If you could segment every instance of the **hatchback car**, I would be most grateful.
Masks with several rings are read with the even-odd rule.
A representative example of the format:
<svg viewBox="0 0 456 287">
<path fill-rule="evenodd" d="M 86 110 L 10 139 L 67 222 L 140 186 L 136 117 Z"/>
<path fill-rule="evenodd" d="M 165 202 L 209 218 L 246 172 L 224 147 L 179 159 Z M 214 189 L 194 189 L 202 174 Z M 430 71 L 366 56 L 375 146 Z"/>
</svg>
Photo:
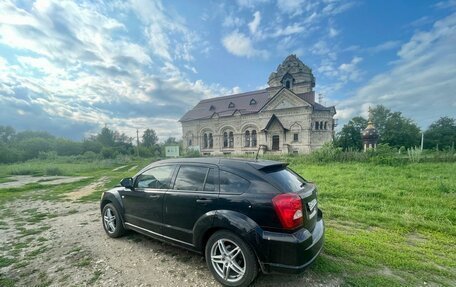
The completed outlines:
<svg viewBox="0 0 456 287">
<path fill-rule="evenodd" d="M 275 161 L 261 161 L 218 158 L 197 158 L 164 160 L 152 163 L 131 178 L 126 178 L 121 181 L 121 185 L 103 193 L 100 205 L 104 229 L 109 237 L 119 237 L 128 229 L 199 253 L 204 255 L 209 269 L 217 281 L 227 286 L 248 286 L 256 277 L 260 269 L 263 273 L 280 272 L 298 273 L 314 261 L 322 249 L 324 238 L 324 226 L 321 212 L 318 207 L 316 186 L 288 168 L 287 164 Z"/>
</svg>

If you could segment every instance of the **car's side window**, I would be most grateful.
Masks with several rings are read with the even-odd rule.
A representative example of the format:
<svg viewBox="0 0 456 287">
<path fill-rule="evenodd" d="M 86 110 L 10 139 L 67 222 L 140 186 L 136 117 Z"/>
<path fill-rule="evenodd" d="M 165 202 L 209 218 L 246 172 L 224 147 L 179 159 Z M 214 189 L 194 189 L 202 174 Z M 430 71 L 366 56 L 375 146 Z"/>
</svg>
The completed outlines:
<svg viewBox="0 0 456 287">
<path fill-rule="evenodd" d="M 203 191 L 206 176 L 208 172 L 208 168 L 204 167 L 196 166 L 181 166 L 178 172 L 174 186 L 175 191 L 176 190 L 199 191 Z"/>
<path fill-rule="evenodd" d="M 245 179 L 239 176 L 229 172 L 223 171 L 221 169 L 220 174 L 220 192 L 223 193 L 241 193 L 245 192 L 248 188 L 250 183 Z"/>
<path fill-rule="evenodd" d="M 140 188 L 167 189 L 170 189 L 170 184 L 172 173 L 174 169 L 174 166 L 160 166 L 158 167 L 152 168 L 146 171 L 137 177 L 135 184 L 135 187 Z"/>
</svg>

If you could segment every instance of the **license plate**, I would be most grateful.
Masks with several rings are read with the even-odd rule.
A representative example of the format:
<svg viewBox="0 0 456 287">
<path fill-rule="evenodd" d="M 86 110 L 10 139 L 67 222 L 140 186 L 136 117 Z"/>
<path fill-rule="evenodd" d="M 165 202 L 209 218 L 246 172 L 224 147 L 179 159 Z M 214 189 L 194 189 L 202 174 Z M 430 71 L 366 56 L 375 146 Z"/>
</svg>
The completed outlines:
<svg viewBox="0 0 456 287">
<path fill-rule="evenodd" d="M 317 203 L 317 201 L 318 200 L 314 199 L 313 200 L 307 203 L 310 211 L 312 211 L 315 207 Z"/>
</svg>

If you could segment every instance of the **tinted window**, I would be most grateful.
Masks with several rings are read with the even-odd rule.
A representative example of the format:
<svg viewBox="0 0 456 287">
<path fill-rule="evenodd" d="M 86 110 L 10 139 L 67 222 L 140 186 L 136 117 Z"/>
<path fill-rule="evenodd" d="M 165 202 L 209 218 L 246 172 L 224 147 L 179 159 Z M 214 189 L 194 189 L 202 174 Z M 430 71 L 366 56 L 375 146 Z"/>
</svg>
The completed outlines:
<svg viewBox="0 0 456 287">
<path fill-rule="evenodd" d="M 220 171 L 220 192 L 225 193 L 240 193 L 244 192 L 248 189 L 249 183 L 249 182 L 241 177 L 226 171 Z"/>
<path fill-rule="evenodd" d="M 202 191 L 204 184 L 208 168 L 193 166 L 181 166 L 178 173 L 175 183 L 174 188 L 176 190 Z"/>
<path fill-rule="evenodd" d="M 137 177 L 135 186 L 139 188 L 144 188 L 165 189 L 169 189 L 170 179 L 171 179 L 172 171 L 174 170 L 174 166 L 162 166 L 160 167 L 156 167 L 148 170 L 143 173 Z"/>
<path fill-rule="evenodd" d="M 216 185 L 215 187 L 216 179 L 215 181 L 216 175 L 216 171 L 213 169 L 209 169 L 206 179 L 206 181 L 204 187 L 204 191 L 216 191 Z"/>
<path fill-rule="evenodd" d="M 279 169 L 281 170 L 276 170 L 268 172 L 267 171 L 268 178 L 270 178 L 281 188 L 285 191 L 290 192 L 297 192 L 302 189 L 302 187 L 305 182 L 305 181 L 292 171 L 289 169 Z"/>
</svg>

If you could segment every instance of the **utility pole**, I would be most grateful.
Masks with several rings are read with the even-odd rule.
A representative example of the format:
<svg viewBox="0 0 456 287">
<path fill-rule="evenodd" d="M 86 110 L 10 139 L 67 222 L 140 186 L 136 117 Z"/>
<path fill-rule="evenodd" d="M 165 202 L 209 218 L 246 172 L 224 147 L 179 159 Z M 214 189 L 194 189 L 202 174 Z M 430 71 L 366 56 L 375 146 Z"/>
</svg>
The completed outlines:
<svg viewBox="0 0 456 287">
<path fill-rule="evenodd" d="M 139 132 L 137 128 L 137 155 L 139 158 Z"/>
<path fill-rule="evenodd" d="M 423 151 L 424 139 L 424 132 L 422 132 L 421 143 L 421 151 Z"/>
</svg>

